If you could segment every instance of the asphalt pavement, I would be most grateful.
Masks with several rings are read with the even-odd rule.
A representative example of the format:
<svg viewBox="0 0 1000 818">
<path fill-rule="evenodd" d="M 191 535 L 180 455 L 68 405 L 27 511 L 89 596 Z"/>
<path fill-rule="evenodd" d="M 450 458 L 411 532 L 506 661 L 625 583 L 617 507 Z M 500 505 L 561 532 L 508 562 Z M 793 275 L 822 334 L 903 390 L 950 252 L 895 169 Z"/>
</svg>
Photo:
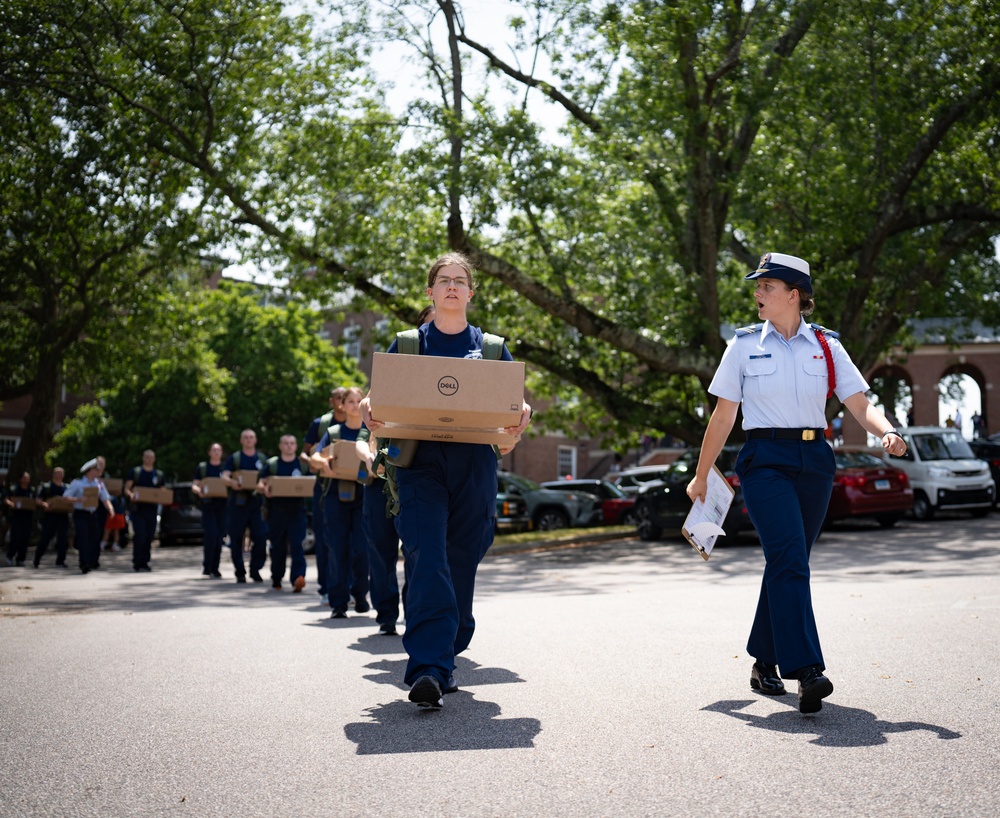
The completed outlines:
<svg viewBox="0 0 1000 818">
<path fill-rule="evenodd" d="M 995 816 L 1000 813 L 1000 513 L 977 521 L 961 515 L 922 524 L 906 520 L 890 532 L 862 524 L 824 532 L 812 559 L 814 604 L 834 693 L 814 717 L 798 713 L 794 693 L 773 699 L 751 693 L 745 643 L 758 591 L 763 556 L 753 542 L 717 549 L 707 564 L 682 540 L 604 542 L 487 557 L 480 570 L 476 604 L 477 634 L 455 670 L 460 692 L 447 696 L 443 711 L 423 711 L 408 702 L 401 681 L 405 658 L 399 637 L 378 636 L 372 613 L 333 622 L 310 585 L 302 595 L 234 583 L 229 565 L 221 582 L 201 578 L 199 548 L 154 549 L 152 574 L 131 573 L 129 552 L 104 555 L 101 570 L 87 575 L 52 568 L 0 568 L 0 816 L 715 816 Z"/>
</svg>

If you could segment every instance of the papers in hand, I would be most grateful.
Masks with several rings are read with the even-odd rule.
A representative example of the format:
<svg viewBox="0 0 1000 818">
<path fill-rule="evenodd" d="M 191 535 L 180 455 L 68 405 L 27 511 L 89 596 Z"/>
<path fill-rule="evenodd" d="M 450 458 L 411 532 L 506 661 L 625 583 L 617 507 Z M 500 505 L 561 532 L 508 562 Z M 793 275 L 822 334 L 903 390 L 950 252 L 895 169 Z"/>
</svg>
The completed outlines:
<svg viewBox="0 0 1000 818">
<path fill-rule="evenodd" d="M 708 476 L 706 496 L 705 500 L 696 500 L 685 520 L 682 530 L 684 536 L 696 551 L 707 561 L 718 537 L 726 535 L 722 525 L 730 508 L 735 492 L 717 467 L 713 466 Z"/>
</svg>

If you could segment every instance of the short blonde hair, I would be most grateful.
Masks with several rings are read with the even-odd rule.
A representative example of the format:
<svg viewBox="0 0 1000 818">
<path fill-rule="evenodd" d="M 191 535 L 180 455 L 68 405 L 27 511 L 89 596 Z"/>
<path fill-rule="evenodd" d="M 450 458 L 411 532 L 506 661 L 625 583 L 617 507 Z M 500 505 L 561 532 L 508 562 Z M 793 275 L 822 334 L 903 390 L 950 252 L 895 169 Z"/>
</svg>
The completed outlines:
<svg viewBox="0 0 1000 818">
<path fill-rule="evenodd" d="M 428 272 L 427 287 L 432 288 L 439 271 L 446 266 L 455 265 L 462 267 L 467 273 L 469 281 L 470 289 L 474 289 L 474 266 L 470 258 L 464 254 L 459 252 L 453 252 L 441 256 L 433 262 Z"/>
</svg>

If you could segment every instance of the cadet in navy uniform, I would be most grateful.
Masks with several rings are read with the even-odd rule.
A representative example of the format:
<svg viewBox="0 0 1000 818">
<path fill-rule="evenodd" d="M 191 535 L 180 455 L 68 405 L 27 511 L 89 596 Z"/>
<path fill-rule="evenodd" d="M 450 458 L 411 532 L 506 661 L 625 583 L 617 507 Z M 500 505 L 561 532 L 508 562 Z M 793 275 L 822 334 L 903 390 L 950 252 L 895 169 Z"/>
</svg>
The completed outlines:
<svg viewBox="0 0 1000 818">
<path fill-rule="evenodd" d="M 39 487 L 36 497 L 42 512 L 40 537 L 36 546 L 33 564 L 37 569 L 53 538 L 56 540 L 56 566 L 66 568 L 65 560 L 68 548 L 68 533 L 69 515 L 64 512 L 50 511 L 47 501 L 53 497 L 62 496 L 67 488 L 64 482 L 64 468 L 54 467 L 51 481 L 44 483 Z"/>
<path fill-rule="evenodd" d="M 324 498 L 325 539 L 328 551 L 328 574 L 327 585 L 331 617 L 335 619 L 345 618 L 349 599 L 353 596 L 355 613 L 366 613 L 371 609 L 366 597 L 369 589 L 369 567 L 368 550 L 363 521 L 363 487 L 354 481 L 332 480 Z M 321 477 L 330 475 L 327 469 L 328 461 L 322 454 L 322 450 L 336 440 L 352 441 L 359 445 L 359 453 L 370 466 L 372 456 L 368 448 L 369 433 L 360 420 L 359 405 L 365 394 L 358 387 L 349 387 L 344 394 L 343 407 L 346 418 L 344 422 L 330 427 L 317 444 L 310 461 Z"/>
<path fill-rule="evenodd" d="M 323 499 L 330 486 L 330 480 L 317 476 L 313 494 L 312 517 L 318 584 L 317 591 L 321 597 L 321 604 L 325 605 L 329 603 L 327 586 L 328 572 L 328 548 L 325 536 L 325 526 L 323 510 Z M 346 416 L 343 412 L 343 398 L 347 391 L 345 387 L 337 387 L 331 390 L 329 401 L 329 411 L 313 420 L 304 436 L 303 456 L 307 463 L 310 456 L 315 453 L 317 444 L 332 424 L 345 422 Z"/>
<path fill-rule="evenodd" d="M 809 263 L 794 256 L 769 252 L 747 278 L 756 282 L 754 297 L 763 323 L 740 329 L 724 354 L 708 392 L 719 398 L 706 430 L 696 475 L 686 490 L 692 500 L 705 497 L 708 475 L 730 433 L 741 403 L 747 440 L 739 454 L 736 466 L 748 512 L 760 538 L 766 562 L 756 613 L 746 650 L 755 659 L 750 678 L 751 688 L 767 695 L 784 695 L 783 679 L 798 679 L 800 712 L 817 713 L 834 688 L 827 676 L 811 602 L 809 556 L 825 517 L 836 465 L 831 447 L 824 440 L 826 401 L 834 393 L 865 429 L 881 438 L 883 449 L 896 456 L 905 453 L 905 443 L 882 413 L 865 396 L 868 385 L 834 333 L 804 320 L 814 309 Z"/>
<path fill-rule="evenodd" d="M 279 441 L 280 455 L 268 459 L 259 473 L 257 489 L 268 500 L 268 531 L 271 547 L 272 589 L 281 590 L 281 583 L 285 573 L 287 555 L 291 556 L 291 579 L 294 594 L 301 592 L 306 584 L 306 561 L 303 546 L 306 528 L 305 497 L 272 497 L 268 477 L 302 477 L 302 464 L 297 454 L 297 439 L 293 434 L 282 435 Z"/>
<path fill-rule="evenodd" d="M 216 579 L 221 578 L 220 565 L 223 540 L 227 532 L 227 497 L 204 497 L 201 481 L 209 477 L 221 477 L 223 469 L 222 457 L 224 452 L 220 443 L 212 443 L 207 451 L 208 459 L 199 463 L 194 472 L 192 488 L 195 494 L 201 497 L 202 525 L 203 529 L 203 575 Z"/>
<path fill-rule="evenodd" d="M 34 508 L 28 509 L 19 508 L 18 499 L 34 500 L 35 490 L 31 485 L 31 478 L 30 473 L 24 472 L 18 481 L 11 489 L 4 502 L 9 507 L 8 512 L 10 519 L 10 537 L 6 552 L 6 561 L 8 566 L 23 566 L 25 561 L 31 537 L 35 512 Z"/>
<path fill-rule="evenodd" d="M 410 686 L 409 699 L 420 706 L 438 708 L 443 705 L 442 694 L 457 690 L 453 676 L 456 655 L 468 647 L 474 633 L 473 596 L 477 567 L 493 540 L 497 482 L 497 460 L 493 447 L 488 445 L 421 441 L 410 467 L 397 469 L 400 510 L 397 520 L 407 571 L 406 627 L 402 641 L 409 657 L 403 681 Z M 466 256 L 456 253 L 439 257 L 429 269 L 426 292 L 435 306 L 435 320 L 419 329 L 419 354 L 458 358 L 482 358 L 483 332 L 467 323 L 466 311 L 474 294 L 473 265 Z M 366 396 L 361 406 L 362 420 L 375 433 L 382 424 L 377 419 L 378 411 Z M 507 430 L 519 435 L 527 425 L 532 411 L 523 399 L 520 424 Z M 504 347 L 501 360 L 512 361 L 509 351 Z M 387 352 L 397 353 L 396 340 Z"/>
<path fill-rule="evenodd" d="M 110 497 L 105 486 L 99 478 L 101 470 L 96 459 L 92 459 L 81 467 L 82 477 L 72 481 L 66 489 L 63 495 L 78 501 L 77 507 L 73 512 L 73 520 L 75 543 L 79 559 L 81 572 L 85 574 L 97 567 L 100 550 L 100 533 L 97 526 L 97 506 L 91 509 L 82 508 L 83 489 L 93 488 L 98 490 L 98 506 L 103 506 L 109 514 L 113 513 Z"/>
<path fill-rule="evenodd" d="M 233 471 L 248 470 L 258 472 L 263 468 L 265 456 L 256 450 L 257 437 L 253 429 L 245 429 L 241 434 L 241 451 L 230 454 L 224 465 L 222 476 L 229 484 L 231 488 L 227 510 L 231 556 L 235 570 L 237 583 L 246 583 L 246 569 L 243 556 L 243 545 L 244 533 L 249 527 L 252 547 L 250 561 L 250 577 L 255 582 L 263 582 L 259 570 L 265 566 L 267 531 L 262 516 L 262 499 L 255 491 L 256 483 L 243 487 L 233 477 Z"/>
<path fill-rule="evenodd" d="M 151 572 L 151 544 L 155 533 L 158 503 L 137 502 L 134 489 L 145 487 L 150 488 L 164 488 L 164 473 L 155 468 L 155 452 L 146 449 L 142 456 L 142 465 L 132 468 L 122 490 L 131 502 L 130 517 L 132 521 L 134 534 L 133 541 L 133 570 L 137 572 Z"/>
</svg>

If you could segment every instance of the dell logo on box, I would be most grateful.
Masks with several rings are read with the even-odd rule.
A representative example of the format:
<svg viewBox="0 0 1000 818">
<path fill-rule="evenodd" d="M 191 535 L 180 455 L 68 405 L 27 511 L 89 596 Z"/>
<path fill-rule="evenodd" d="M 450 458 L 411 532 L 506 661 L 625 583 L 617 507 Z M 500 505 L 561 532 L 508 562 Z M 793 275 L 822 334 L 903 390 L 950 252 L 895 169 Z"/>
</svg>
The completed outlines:
<svg viewBox="0 0 1000 818">
<path fill-rule="evenodd" d="M 444 376 L 439 379 L 437 386 L 438 390 L 441 394 L 449 397 L 455 395 L 459 388 L 459 384 L 457 380 L 454 376 Z"/>
</svg>

